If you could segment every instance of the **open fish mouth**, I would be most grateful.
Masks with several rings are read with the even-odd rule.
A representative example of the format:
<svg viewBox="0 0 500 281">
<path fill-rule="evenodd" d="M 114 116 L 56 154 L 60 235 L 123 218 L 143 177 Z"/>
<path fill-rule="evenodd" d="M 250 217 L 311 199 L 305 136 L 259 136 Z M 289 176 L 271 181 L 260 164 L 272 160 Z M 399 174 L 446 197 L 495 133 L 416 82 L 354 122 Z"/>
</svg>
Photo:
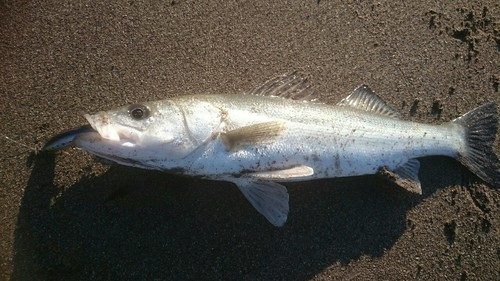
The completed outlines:
<svg viewBox="0 0 500 281">
<path fill-rule="evenodd" d="M 75 138 L 74 143 L 76 147 L 90 152 L 99 158 L 106 159 L 120 164 L 136 166 L 143 166 L 140 161 L 133 159 L 134 153 L 130 153 L 135 150 L 135 146 L 125 139 L 115 140 L 104 139 L 99 132 L 92 131 L 90 132 L 82 133 Z"/>
<path fill-rule="evenodd" d="M 126 123 L 122 123 L 119 116 L 117 116 L 112 113 L 102 111 L 92 115 L 86 114 L 85 117 L 94 131 L 80 134 L 74 139 L 74 145 L 97 156 L 119 164 L 144 168 L 150 168 L 147 163 L 158 159 L 158 149 L 159 145 L 151 141 L 148 137 L 147 132 Z"/>
<path fill-rule="evenodd" d="M 90 124 L 94 130 L 98 132 L 99 136 L 104 140 L 111 141 L 115 143 L 124 146 L 131 147 L 135 147 L 139 142 L 140 136 L 140 132 L 136 129 L 118 124 L 112 120 L 108 113 L 104 112 L 100 112 L 93 115 L 85 114 L 84 116 Z"/>
</svg>

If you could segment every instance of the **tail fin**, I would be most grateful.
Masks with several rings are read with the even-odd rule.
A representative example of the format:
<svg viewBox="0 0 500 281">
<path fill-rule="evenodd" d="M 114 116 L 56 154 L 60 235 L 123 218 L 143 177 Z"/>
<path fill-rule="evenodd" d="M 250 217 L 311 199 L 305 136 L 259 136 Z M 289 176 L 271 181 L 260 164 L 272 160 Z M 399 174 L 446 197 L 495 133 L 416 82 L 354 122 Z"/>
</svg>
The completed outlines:
<svg viewBox="0 0 500 281">
<path fill-rule="evenodd" d="M 452 121 L 452 122 L 460 125 L 464 127 L 466 131 L 466 136 L 467 146 L 463 152 L 458 155 L 458 160 L 480 178 L 496 188 L 500 187 L 500 161 L 494 152 L 493 147 L 498 127 L 498 120 L 497 105 L 494 103 L 489 103 L 479 107 Z"/>
</svg>

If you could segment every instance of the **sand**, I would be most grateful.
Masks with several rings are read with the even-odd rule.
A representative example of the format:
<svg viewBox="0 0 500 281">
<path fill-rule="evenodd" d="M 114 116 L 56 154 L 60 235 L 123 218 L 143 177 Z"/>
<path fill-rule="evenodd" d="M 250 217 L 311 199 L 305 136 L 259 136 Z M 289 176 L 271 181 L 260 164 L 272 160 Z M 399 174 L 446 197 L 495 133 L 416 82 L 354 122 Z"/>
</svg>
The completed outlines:
<svg viewBox="0 0 500 281">
<path fill-rule="evenodd" d="M 71 148 L 53 155 L 33 154 L 55 133 L 85 124 L 83 114 L 136 102 L 197 93 L 238 93 L 279 74 L 297 70 L 307 74 L 317 91 L 330 101 L 338 101 L 365 82 L 408 120 L 430 123 L 443 123 L 489 101 L 500 103 L 500 1 L 415 1 L 406 3 L 358 1 L 131 1 L 3 1 L 0 5 L 0 211 L 0 279 L 7 280 L 317 280 L 500 280 L 499 192 L 476 177 L 452 158 L 430 157 L 421 160 L 422 195 L 411 194 L 372 176 L 288 184 L 291 210 L 287 224 L 280 228 L 273 227 L 249 205 L 232 184 L 179 177 L 161 173 L 96 163 L 88 154 Z M 500 147 L 497 141 L 494 148 L 498 155 Z"/>
</svg>

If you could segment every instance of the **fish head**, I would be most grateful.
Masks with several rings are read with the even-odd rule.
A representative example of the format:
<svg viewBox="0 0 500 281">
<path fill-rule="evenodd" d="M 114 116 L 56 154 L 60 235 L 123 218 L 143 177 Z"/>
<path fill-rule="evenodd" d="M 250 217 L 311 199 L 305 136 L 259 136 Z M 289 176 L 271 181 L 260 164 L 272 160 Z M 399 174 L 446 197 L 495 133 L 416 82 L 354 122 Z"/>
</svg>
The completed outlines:
<svg viewBox="0 0 500 281">
<path fill-rule="evenodd" d="M 86 113 L 85 117 L 95 131 L 81 134 L 75 138 L 74 143 L 77 147 L 103 158 L 122 164 L 136 166 L 146 166 L 152 162 L 163 160 L 175 160 L 185 157 L 197 147 L 186 135 L 183 119 L 183 112 L 175 103 L 168 101 L 157 101 L 130 105 L 108 111 L 102 111 L 91 115 Z"/>
</svg>

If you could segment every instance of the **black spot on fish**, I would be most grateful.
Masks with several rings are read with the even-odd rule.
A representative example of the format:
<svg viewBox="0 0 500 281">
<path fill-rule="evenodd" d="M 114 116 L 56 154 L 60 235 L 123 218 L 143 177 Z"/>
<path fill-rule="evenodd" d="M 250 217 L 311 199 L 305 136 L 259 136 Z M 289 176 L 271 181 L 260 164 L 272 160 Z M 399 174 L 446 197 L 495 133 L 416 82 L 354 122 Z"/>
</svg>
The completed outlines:
<svg viewBox="0 0 500 281">
<path fill-rule="evenodd" d="M 313 161 L 318 162 L 316 161 L 320 161 L 319 155 L 317 153 L 313 153 L 312 156 Z"/>
<path fill-rule="evenodd" d="M 340 156 L 337 152 L 334 157 L 335 159 L 335 168 L 339 174 L 342 172 L 341 166 L 340 163 Z"/>
</svg>

